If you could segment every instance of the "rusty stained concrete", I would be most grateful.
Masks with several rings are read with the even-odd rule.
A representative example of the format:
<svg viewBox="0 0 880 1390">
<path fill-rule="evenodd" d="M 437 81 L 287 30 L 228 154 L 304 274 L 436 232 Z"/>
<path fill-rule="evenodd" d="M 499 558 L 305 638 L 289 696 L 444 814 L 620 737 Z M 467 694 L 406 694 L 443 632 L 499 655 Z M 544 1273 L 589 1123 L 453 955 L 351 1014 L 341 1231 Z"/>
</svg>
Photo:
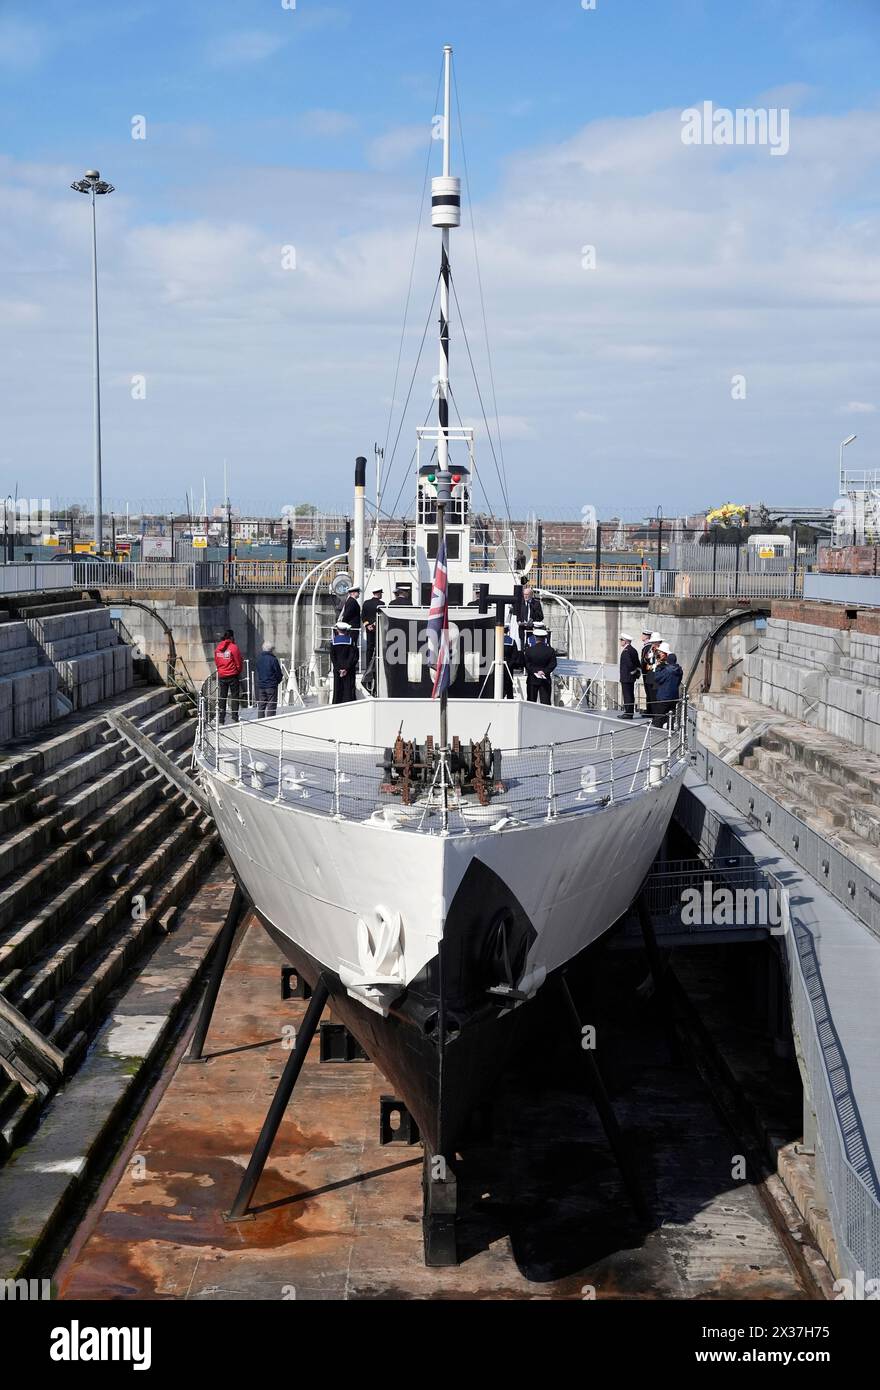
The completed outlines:
<svg viewBox="0 0 880 1390">
<path fill-rule="evenodd" d="M 648 1232 L 637 1226 L 592 1105 L 583 1089 L 580 1058 L 572 1039 L 550 1040 L 544 1058 L 521 1060 L 497 1093 L 494 1142 L 465 1151 L 460 1181 L 460 1266 L 427 1270 L 423 1263 L 421 1219 L 421 1149 L 378 1144 L 378 1100 L 388 1085 L 370 1063 L 319 1064 L 315 1041 L 256 1194 L 256 1220 L 224 1223 L 287 1055 L 281 1043 L 283 1028 L 300 1020 L 305 1004 L 280 1000 L 280 956 L 260 927 L 250 925 L 226 976 L 207 1044 L 208 1063 L 178 1067 L 85 1239 L 75 1242 L 57 1277 L 61 1299 L 627 1299 L 800 1299 L 813 1296 L 803 1289 L 755 1187 L 730 1178 L 733 1144 L 701 1083 L 687 1065 L 670 1060 L 658 1021 L 636 997 L 633 961 L 601 963 L 613 976 L 596 993 L 610 1013 L 599 1034 L 611 1038 L 602 1062 L 619 1119 L 631 1139 L 657 1220 Z"/>
</svg>

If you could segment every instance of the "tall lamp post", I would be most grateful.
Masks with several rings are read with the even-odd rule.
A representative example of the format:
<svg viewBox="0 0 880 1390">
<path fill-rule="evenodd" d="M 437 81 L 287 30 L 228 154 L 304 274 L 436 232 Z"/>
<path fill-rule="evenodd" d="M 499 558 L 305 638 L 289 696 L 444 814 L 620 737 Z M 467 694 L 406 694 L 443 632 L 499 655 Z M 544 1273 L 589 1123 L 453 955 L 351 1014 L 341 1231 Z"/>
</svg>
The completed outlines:
<svg viewBox="0 0 880 1390">
<path fill-rule="evenodd" d="M 4 521 L 3 562 L 5 566 L 10 562 L 10 558 L 14 558 L 14 553 L 10 557 L 9 534 L 9 504 L 13 503 L 13 513 L 15 508 L 15 504 L 11 494 L 7 494 L 3 504 L 4 512 Z"/>
<path fill-rule="evenodd" d="M 839 444 L 839 497 L 844 498 L 844 483 L 843 454 L 844 448 L 856 440 L 856 434 L 851 434 Z M 852 538 L 852 544 L 855 545 L 857 540 L 857 525 L 855 511 L 853 515 Z"/>
<path fill-rule="evenodd" d="M 114 186 L 101 179 L 98 170 L 87 170 L 83 178 L 71 184 L 71 189 L 90 196 L 92 219 L 92 267 L 94 356 L 93 375 L 94 429 L 94 476 L 93 481 L 94 503 L 94 533 L 95 553 L 100 555 L 103 547 L 102 512 L 101 424 L 100 419 L 100 375 L 97 260 L 96 225 L 96 197 L 114 192 Z"/>
<path fill-rule="evenodd" d="M 843 485 L 844 481 L 843 472 L 843 449 L 856 440 L 857 434 L 852 434 L 840 443 L 839 450 L 839 483 L 840 495 L 843 496 Z"/>
</svg>

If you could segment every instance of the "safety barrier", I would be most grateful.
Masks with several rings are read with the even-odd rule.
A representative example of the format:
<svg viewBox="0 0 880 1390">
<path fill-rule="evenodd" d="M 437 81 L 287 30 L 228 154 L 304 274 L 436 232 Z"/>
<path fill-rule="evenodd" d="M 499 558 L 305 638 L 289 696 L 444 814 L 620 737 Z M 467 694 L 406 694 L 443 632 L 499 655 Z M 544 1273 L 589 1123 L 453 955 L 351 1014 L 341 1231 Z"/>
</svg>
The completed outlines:
<svg viewBox="0 0 880 1390">
<path fill-rule="evenodd" d="M 234 722 L 218 722 L 218 686 L 212 677 L 201 692 L 196 743 L 197 759 L 204 767 L 276 803 L 301 806 L 303 810 L 353 821 L 377 820 L 425 832 L 468 833 L 502 819 L 510 823 L 533 823 L 590 811 L 646 789 L 682 768 L 686 757 L 686 724 L 681 707 L 661 726 L 632 724 L 575 740 L 519 748 L 493 749 L 485 781 L 494 792 L 487 806 L 453 786 L 455 755 L 439 757 L 431 783 L 413 782 L 412 805 L 385 789 L 390 751 L 382 747 L 309 735 L 289 721 L 256 719 L 254 709 L 225 709 Z"/>
<path fill-rule="evenodd" d="M 653 589 L 653 571 L 648 567 L 574 562 L 568 563 L 543 563 L 540 572 L 540 586 L 571 597 L 590 598 L 623 597 L 641 598 L 649 596 Z"/>
<path fill-rule="evenodd" d="M 17 563 L 0 565 L 0 593 L 7 594 L 38 592 L 44 590 L 69 588 L 74 586 L 75 580 L 73 562 L 46 563 Z"/>
<path fill-rule="evenodd" d="M 720 570 L 661 570 L 654 573 L 654 594 L 659 597 L 741 599 L 788 598 L 803 597 L 804 570 L 791 566 L 783 573 Z"/>
</svg>

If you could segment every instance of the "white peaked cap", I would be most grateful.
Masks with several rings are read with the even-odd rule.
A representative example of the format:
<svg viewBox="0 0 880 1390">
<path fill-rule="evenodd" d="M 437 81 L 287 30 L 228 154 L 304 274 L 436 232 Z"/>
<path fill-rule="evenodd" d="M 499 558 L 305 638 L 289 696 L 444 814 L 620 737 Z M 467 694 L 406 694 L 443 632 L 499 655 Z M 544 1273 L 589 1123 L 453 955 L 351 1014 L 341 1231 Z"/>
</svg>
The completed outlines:
<svg viewBox="0 0 880 1390">
<path fill-rule="evenodd" d="M 620 640 L 625 641 L 632 641 L 632 636 L 628 633 L 620 633 Z"/>
<path fill-rule="evenodd" d="M 346 621 L 340 620 L 335 623 L 335 628 L 345 630 L 350 630 L 351 624 Z"/>
<path fill-rule="evenodd" d="M 651 632 L 650 638 L 652 642 L 661 642 L 661 633 L 657 631 Z"/>
<path fill-rule="evenodd" d="M 670 654 L 672 650 L 670 644 L 663 642 L 660 646 L 660 651 L 665 654 Z"/>
<path fill-rule="evenodd" d="M 548 635 L 548 629 L 543 625 L 536 625 L 533 629 L 533 634 L 537 636 L 544 636 Z"/>
</svg>

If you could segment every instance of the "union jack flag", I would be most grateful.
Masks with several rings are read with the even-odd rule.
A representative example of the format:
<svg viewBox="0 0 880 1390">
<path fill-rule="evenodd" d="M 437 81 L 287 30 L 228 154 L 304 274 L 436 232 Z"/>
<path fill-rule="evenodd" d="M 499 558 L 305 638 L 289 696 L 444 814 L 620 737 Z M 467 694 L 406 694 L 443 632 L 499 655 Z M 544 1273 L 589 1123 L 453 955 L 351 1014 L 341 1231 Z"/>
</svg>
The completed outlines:
<svg viewBox="0 0 880 1390">
<path fill-rule="evenodd" d="M 450 683 L 450 654 L 448 620 L 448 577 L 446 544 L 445 538 L 438 551 L 432 589 L 427 631 L 430 664 L 436 668 L 432 694 L 433 699 L 448 688 Z"/>
</svg>

